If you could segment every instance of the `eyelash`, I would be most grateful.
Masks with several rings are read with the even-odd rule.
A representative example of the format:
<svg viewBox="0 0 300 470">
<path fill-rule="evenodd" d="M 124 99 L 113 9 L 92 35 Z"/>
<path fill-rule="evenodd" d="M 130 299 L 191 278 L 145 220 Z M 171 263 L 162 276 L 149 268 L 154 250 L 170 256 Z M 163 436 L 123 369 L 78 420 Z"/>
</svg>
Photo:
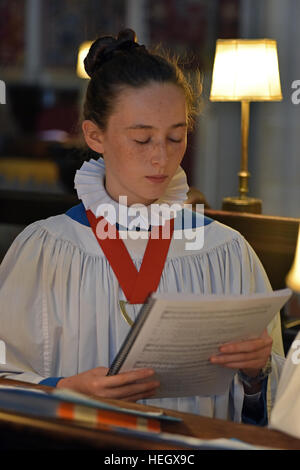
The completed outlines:
<svg viewBox="0 0 300 470">
<path fill-rule="evenodd" d="M 151 139 L 150 138 L 145 141 L 141 141 L 135 140 L 135 142 L 141 145 L 144 145 L 150 142 Z M 178 140 L 169 138 L 169 142 L 170 141 L 173 143 L 181 143 L 182 141 L 182 139 Z"/>
</svg>

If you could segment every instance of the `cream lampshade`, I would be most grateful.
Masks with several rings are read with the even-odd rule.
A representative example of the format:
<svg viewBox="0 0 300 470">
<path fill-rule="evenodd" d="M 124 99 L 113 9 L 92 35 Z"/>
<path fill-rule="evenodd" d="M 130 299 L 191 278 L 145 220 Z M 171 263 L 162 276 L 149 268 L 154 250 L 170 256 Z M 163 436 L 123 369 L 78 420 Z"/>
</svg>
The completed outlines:
<svg viewBox="0 0 300 470">
<path fill-rule="evenodd" d="M 268 39 L 253 40 L 243 39 L 232 40 L 217 40 L 210 97 L 210 101 L 241 101 L 241 127 L 242 145 L 241 168 L 239 174 L 239 196 L 223 199 L 223 209 L 250 212 L 261 212 L 261 200 L 248 197 L 248 180 L 250 175 L 248 171 L 248 142 L 250 101 L 278 101 L 282 99 L 276 41 Z"/>
<path fill-rule="evenodd" d="M 286 283 L 288 287 L 289 287 L 296 292 L 300 292 L 300 226 L 299 224 L 298 239 L 297 244 L 294 261 L 292 266 L 286 278 Z"/>
<path fill-rule="evenodd" d="M 91 41 L 84 41 L 80 46 L 78 52 L 76 70 L 76 75 L 82 79 L 88 79 L 90 78 L 87 74 L 84 67 L 84 60 L 88 53 L 91 46 L 93 42 Z M 79 95 L 79 101 L 78 105 L 80 110 L 80 112 L 83 107 L 86 93 L 87 86 L 89 82 L 85 80 L 80 80 Z"/>
<path fill-rule="evenodd" d="M 87 55 L 90 48 L 92 44 L 92 41 L 87 41 L 85 42 L 84 42 L 80 45 L 77 60 L 77 67 L 76 71 L 77 75 L 81 78 L 88 79 L 90 78 L 85 71 L 84 64 L 84 60 Z"/>
</svg>

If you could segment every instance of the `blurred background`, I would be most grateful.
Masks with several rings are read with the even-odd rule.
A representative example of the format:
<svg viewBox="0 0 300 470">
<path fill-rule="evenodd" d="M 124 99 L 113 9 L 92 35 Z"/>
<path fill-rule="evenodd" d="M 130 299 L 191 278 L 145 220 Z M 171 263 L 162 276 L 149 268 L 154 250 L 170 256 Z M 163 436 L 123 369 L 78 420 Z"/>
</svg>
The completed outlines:
<svg viewBox="0 0 300 470">
<path fill-rule="evenodd" d="M 251 102 L 249 145 L 250 195 L 263 199 L 263 214 L 291 217 L 300 217 L 300 104 L 292 103 L 293 82 L 300 79 L 300 24 L 300 0 L 47 0 L 0 0 L 0 78 L 5 84 L 5 99 L 0 102 L 0 213 L 7 215 L 0 219 L 0 260 L 12 240 L 27 222 L 17 210 L 11 211 L 9 201 L 31 197 L 33 213 L 41 198 L 47 202 L 48 198 L 64 199 L 66 208 L 72 206 L 75 196 L 73 185 L 74 174 L 84 160 L 94 157 L 84 149 L 79 122 L 83 97 L 88 81 L 76 76 L 77 50 L 82 42 L 95 39 L 99 35 L 111 34 L 116 35 L 121 28 L 130 27 L 137 31 L 138 41 L 149 47 L 159 44 L 170 51 L 187 57 L 186 66 L 191 71 L 200 69 L 203 81 L 202 110 L 195 129 L 189 137 L 189 147 L 183 165 L 187 173 L 189 183 L 203 193 L 211 208 L 220 210 L 223 196 L 236 196 L 241 153 L 240 118 L 240 102 L 210 102 L 209 98 L 216 41 L 219 38 L 271 38 L 277 41 L 279 65 L 283 100 L 279 102 Z"/>
</svg>

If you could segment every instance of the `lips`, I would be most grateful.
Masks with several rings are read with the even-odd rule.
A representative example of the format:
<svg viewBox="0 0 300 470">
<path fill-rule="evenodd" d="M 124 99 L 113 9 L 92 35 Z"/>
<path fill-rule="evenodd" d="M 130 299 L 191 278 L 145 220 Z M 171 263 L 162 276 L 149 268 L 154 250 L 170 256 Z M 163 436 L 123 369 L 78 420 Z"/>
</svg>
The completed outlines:
<svg viewBox="0 0 300 470">
<path fill-rule="evenodd" d="M 146 176 L 147 179 L 152 182 L 157 183 L 161 183 L 165 181 L 169 177 L 166 175 L 156 175 L 154 176 Z"/>
</svg>

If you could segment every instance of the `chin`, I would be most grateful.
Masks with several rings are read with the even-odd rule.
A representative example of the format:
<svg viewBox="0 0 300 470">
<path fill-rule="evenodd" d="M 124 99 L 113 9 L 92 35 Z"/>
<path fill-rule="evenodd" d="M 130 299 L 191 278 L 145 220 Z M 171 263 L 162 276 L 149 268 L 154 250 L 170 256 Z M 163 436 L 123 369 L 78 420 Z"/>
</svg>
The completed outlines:
<svg viewBox="0 0 300 470">
<path fill-rule="evenodd" d="M 148 203 L 152 203 L 157 200 L 161 198 L 163 195 L 165 191 L 161 191 L 159 192 L 158 192 L 147 195 L 147 200 L 151 202 Z"/>
<path fill-rule="evenodd" d="M 139 203 L 141 204 L 148 205 L 159 199 L 163 196 L 166 191 L 168 184 L 166 184 L 162 187 L 158 188 L 150 188 L 141 187 L 139 191 L 135 193 L 140 202 Z"/>
</svg>

